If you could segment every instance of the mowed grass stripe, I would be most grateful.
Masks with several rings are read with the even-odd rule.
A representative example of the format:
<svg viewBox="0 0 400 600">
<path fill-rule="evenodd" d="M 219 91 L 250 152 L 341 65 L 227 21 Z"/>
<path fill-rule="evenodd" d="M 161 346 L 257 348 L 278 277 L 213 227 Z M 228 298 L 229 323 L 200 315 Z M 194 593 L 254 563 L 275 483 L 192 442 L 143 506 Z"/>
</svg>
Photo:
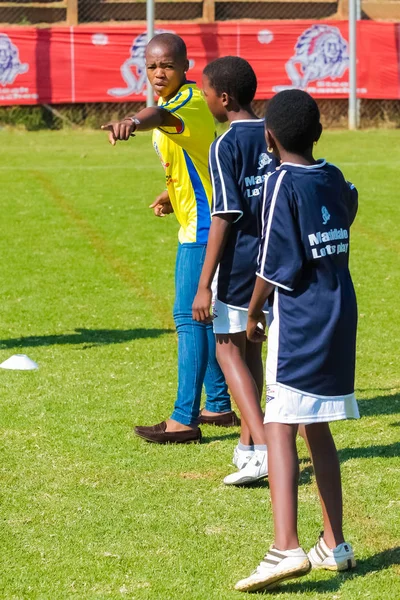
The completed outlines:
<svg viewBox="0 0 400 600">
<path fill-rule="evenodd" d="M 161 298 L 154 294 L 152 290 L 138 278 L 128 263 L 121 258 L 115 255 L 111 247 L 99 233 L 78 211 L 67 199 L 50 178 L 46 176 L 43 172 L 32 170 L 31 173 L 40 183 L 43 188 L 55 204 L 79 230 L 83 236 L 119 278 L 132 288 L 137 296 L 146 300 L 149 304 L 158 306 L 157 315 L 163 326 L 168 327 L 173 326 L 171 314 L 171 310 L 164 306 Z"/>
<path fill-rule="evenodd" d="M 8 166 L 0 165 L 0 171 L 29 171 L 32 169 L 39 170 L 45 172 L 63 171 L 80 170 L 94 171 L 98 170 L 100 171 L 109 169 L 113 170 L 140 171 L 153 171 L 155 168 L 151 165 L 89 165 L 84 164 L 71 166 L 65 165 L 56 166 L 42 165 L 39 164 L 35 165 L 33 163 L 30 167 L 14 166 Z M 398 162 L 393 160 L 385 161 L 380 161 L 370 160 L 367 164 L 368 166 L 390 168 L 398 168 Z M 341 167 L 353 167 L 362 165 L 361 161 L 347 161 L 345 160 L 340 163 Z"/>
</svg>

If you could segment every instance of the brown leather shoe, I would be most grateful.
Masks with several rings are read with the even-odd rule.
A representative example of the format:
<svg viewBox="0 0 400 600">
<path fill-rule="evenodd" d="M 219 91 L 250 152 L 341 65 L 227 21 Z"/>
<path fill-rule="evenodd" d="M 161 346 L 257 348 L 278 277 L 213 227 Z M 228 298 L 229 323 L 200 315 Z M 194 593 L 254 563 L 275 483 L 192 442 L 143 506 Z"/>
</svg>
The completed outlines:
<svg viewBox="0 0 400 600">
<path fill-rule="evenodd" d="M 149 442 L 164 444 L 169 443 L 176 444 L 201 443 L 202 435 L 200 429 L 182 430 L 183 431 L 166 432 L 166 422 L 164 421 L 153 426 L 136 426 L 134 429 L 135 434 Z"/>
<path fill-rule="evenodd" d="M 240 426 L 241 422 L 233 410 L 228 412 L 222 413 L 216 416 L 209 416 L 203 415 L 201 411 L 198 420 L 198 424 L 205 424 L 218 426 L 223 427 L 233 427 Z"/>
</svg>

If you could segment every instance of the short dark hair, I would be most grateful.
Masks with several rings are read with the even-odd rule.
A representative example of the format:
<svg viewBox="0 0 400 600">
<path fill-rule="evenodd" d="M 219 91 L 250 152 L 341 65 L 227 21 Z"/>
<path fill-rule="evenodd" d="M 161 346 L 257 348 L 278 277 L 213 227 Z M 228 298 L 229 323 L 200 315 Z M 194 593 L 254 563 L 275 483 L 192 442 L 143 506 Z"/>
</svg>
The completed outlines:
<svg viewBox="0 0 400 600">
<path fill-rule="evenodd" d="M 185 60 L 187 59 L 187 48 L 185 43 L 183 39 L 179 36 L 175 34 L 169 33 L 162 33 L 154 36 L 150 41 L 147 48 L 158 45 L 168 48 L 173 53 L 175 57 L 181 58 Z"/>
<path fill-rule="evenodd" d="M 273 134 L 286 151 L 301 153 L 310 148 L 319 137 L 321 131 L 320 118 L 320 113 L 316 101 L 307 93 L 303 91 L 295 89 L 281 91 L 277 94 L 269 101 L 266 112 L 266 126 Z"/>
<path fill-rule="evenodd" d="M 237 56 L 226 56 L 213 61 L 206 66 L 203 72 L 208 78 L 211 86 L 219 96 L 224 92 L 237 101 L 241 106 L 245 106 L 251 103 L 254 98 L 257 87 L 257 79 L 253 69 L 247 61 Z"/>
</svg>

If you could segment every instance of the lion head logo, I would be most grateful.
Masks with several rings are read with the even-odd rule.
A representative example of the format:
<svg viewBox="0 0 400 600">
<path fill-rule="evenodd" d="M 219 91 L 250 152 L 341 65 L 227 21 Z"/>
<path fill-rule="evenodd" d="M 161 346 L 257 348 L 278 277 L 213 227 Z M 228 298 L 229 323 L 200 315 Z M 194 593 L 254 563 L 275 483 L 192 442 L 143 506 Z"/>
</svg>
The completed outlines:
<svg viewBox="0 0 400 600">
<path fill-rule="evenodd" d="M 321 211 L 323 225 L 326 225 L 329 220 L 330 220 L 331 216 L 328 210 L 325 206 L 322 206 Z"/>
<path fill-rule="evenodd" d="M 260 170 L 267 166 L 272 162 L 272 158 L 269 157 L 267 153 L 262 153 L 259 155 L 258 164 L 258 169 L 256 170 Z"/>
<path fill-rule="evenodd" d="M 24 64 L 20 62 L 19 57 L 18 48 L 13 44 L 8 36 L 4 34 L 0 34 L 0 84 L 4 86 L 12 84 L 17 76 L 27 72 L 29 68 L 28 64 Z"/>
<path fill-rule="evenodd" d="M 342 77 L 349 65 L 348 46 L 339 29 L 333 26 L 318 24 L 310 27 L 299 37 L 295 46 L 295 55 L 286 63 L 286 70 L 288 75 L 292 81 L 293 86 L 304 89 L 310 82 L 324 79 L 329 77 L 333 79 Z"/>
<path fill-rule="evenodd" d="M 145 60 L 145 51 L 147 43 L 147 32 L 144 32 L 135 38 L 130 49 L 130 56 L 123 64 L 120 69 L 122 77 L 126 84 L 126 88 L 113 88 L 108 90 L 108 94 L 115 97 L 124 97 L 132 94 L 139 95 L 144 94 L 147 86 L 147 82 Z M 161 28 L 153 33 L 156 35 L 163 33 L 175 33 Z"/>
</svg>

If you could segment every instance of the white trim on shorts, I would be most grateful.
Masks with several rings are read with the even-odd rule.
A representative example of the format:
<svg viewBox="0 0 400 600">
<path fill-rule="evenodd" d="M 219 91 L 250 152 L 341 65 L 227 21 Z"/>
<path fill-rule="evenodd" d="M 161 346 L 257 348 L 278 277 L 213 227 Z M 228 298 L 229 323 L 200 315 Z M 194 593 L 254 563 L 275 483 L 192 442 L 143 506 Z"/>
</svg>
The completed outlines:
<svg viewBox="0 0 400 600">
<path fill-rule="evenodd" d="M 328 422 L 353 418 L 356 419 L 360 418 L 357 402 L 354 393 L 340 396 L 329 396 L 313 395 L 284 385 L 280 383 L 267 383 L 266 408 L 265 412 L 264 423 L 272 423 L 274 422 L 292 424 L 309 424 L 321 422 Z"/>
<path fill-rule="evenodd" d="M 214 298 L 212 307 L 213 317 L 213 329 L 215 334 L 232 334 L 246 331 L 247 326 L 248 310 L 243 308 L 236 308 L 221 302 L 218 298 Z"/>
</svg>

